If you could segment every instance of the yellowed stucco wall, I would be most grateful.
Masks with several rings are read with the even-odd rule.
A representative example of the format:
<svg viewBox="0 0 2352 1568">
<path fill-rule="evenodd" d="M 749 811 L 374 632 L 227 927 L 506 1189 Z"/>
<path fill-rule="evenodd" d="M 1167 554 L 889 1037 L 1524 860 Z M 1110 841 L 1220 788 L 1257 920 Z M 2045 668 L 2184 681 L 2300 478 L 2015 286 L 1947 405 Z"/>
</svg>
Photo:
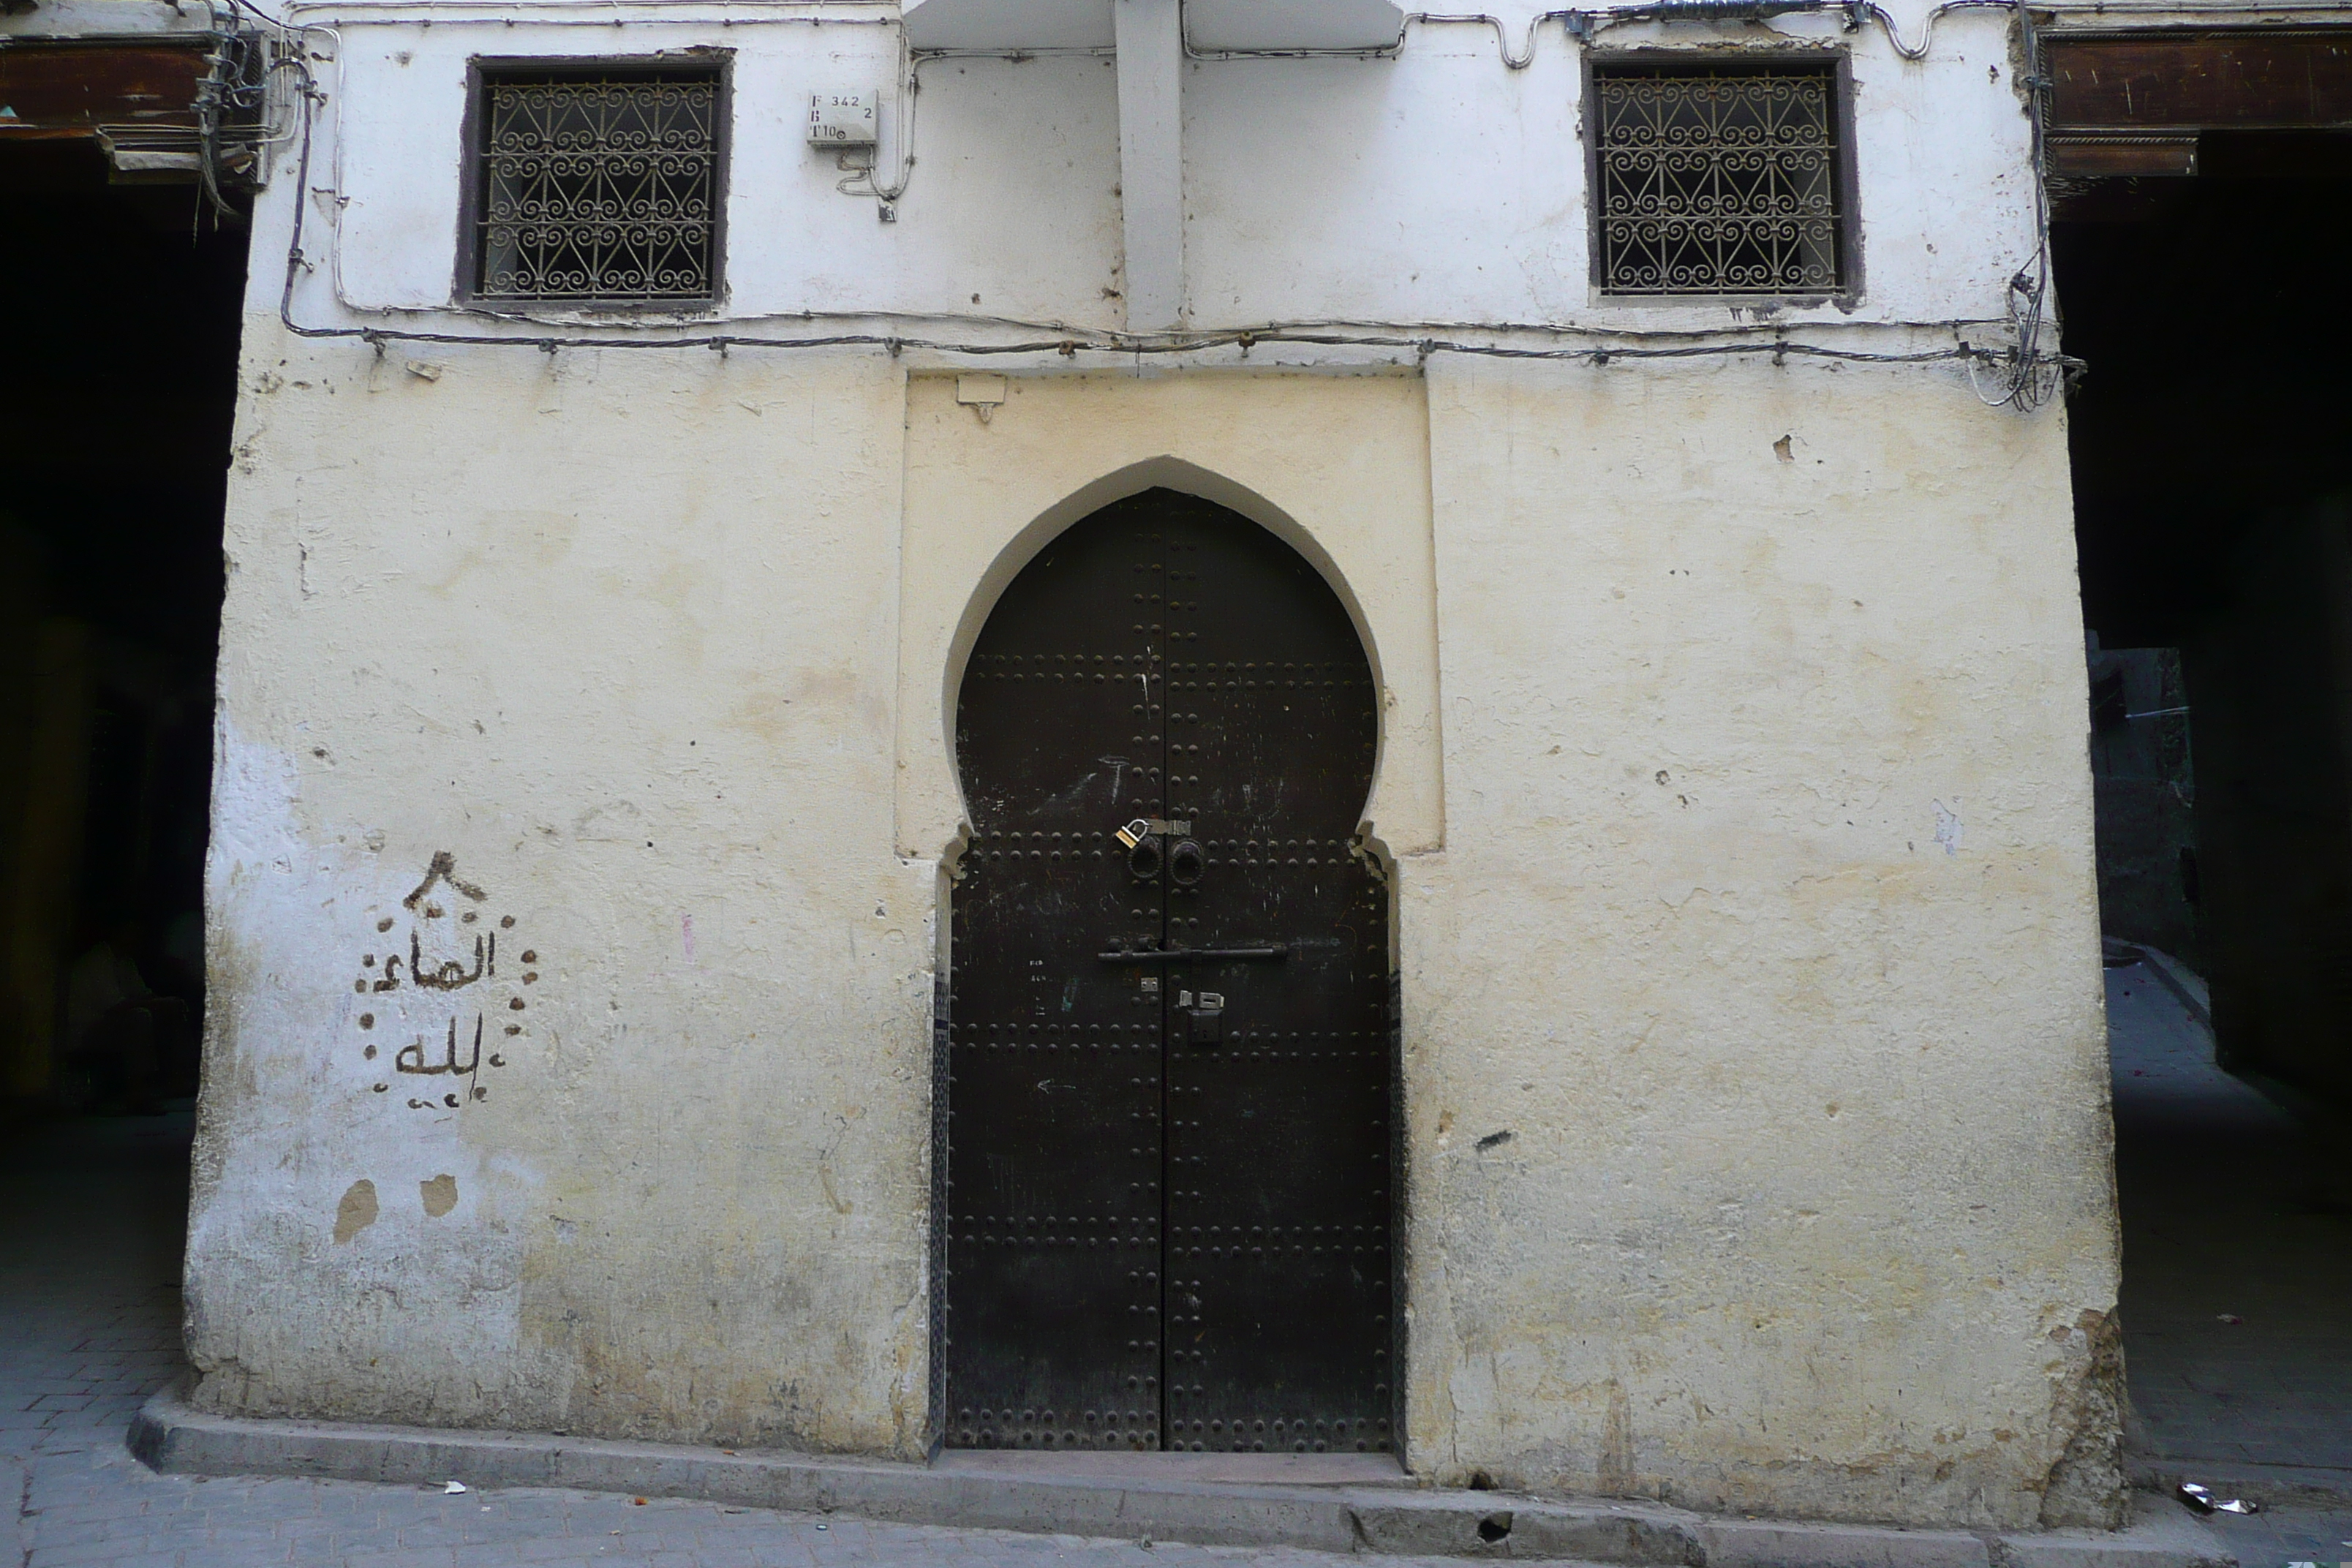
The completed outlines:
<svg viewBox="0 0 2352 1568">
<path fill-rule="evenodd" d="M 922 1438 L 932 871 L 891 852 L 891 697 L 903 383 L 888 359 L 451 351 L 415 374 L 357 344 L 302 346 L 253 320 L 232 480 L 209 926 L 213 1005 L 189 1268 L 191 1351 L 212 1405 L 914 1453 Z M 399 1038 L 356 1024 L 378 999 L 352 989 L 415 923 L 401 905 L 441 850 L 540 960 L 520 1036 L 460 1112 L 407 1109 L 413 1079 L 384 1069 Z M 335 1241 L 339 1209 L 362 1180 L 374 1220 Z M 419 1184 L 454 1176 L 455 1207 L 429 1215 Z"/>
<path fill-rule="evenodd" d="M 2061 415 L 1988 410 L 1947 370 L 1717 363 L 1594 368 L 1436 361 L 1360 374 L 1209 372 L 1032 378 L 984 425 L 940 377 L 874 355 L 446 350 L 417 374 L 359 344 L 300 345 L 253 319 L 232 494 L 211 912 L 214 1008 L 189 1268 L 191 1345 L 209 1406 L 919 1455 L 926 1436 L 930 1005 L 953 805 L 943 706 L 978 615 L 1069 497 L 1185 479 L 1282 531 L 1340 579 L 1387 687 L 1374 817 L 1398 876 L 1409 1148 L 1410 1461 L 1433 1477 L 1791 1513 L 2019 1523 L 2095 1514 L 2113 1494 L 2107 1325 L 2116 1287 L 2081 650 Z M 435 900 L 456 942 L 511 915 L 494 981 L 382 1005 L 371 978 Z M 452 1111 L 383 1064 L 447 1008 L 482 1001 L 505 1062 Z M 463 890 L 403 905 L 445 851 Z"/>
<path fill-rule="evenodd" d="M 1436 848 L 1444 837 L 1426 383 L 1419 374 L 1390 366 L 1311 374 L 1237 371 L 988 378 L 919 374 L 908 381 L 901 574 L 897 821 L 903 854 L 937 855 L 955 839 L 965 819 L 950 746 L 954 704 L 970 649 L 1004 586 L 1060 531 L 1112 500 L 1159 486 L 1203 496 L 1259 522 L 1312 560 L 1338 588 L 1364 641 L 1381 695 L 1381 753 L 1363 819 L 1373 840 L 1391 855 Z M 997 394 L 1004 400 L 982 409 L 960 398 Z"/>
<path fill-rule="evenodd" d="M 2080 1439 L 2058 1518 L 2111 1489 L 2113 1390 L 2098 1380 L 2117 1273 L 2084 729 L 2084 666 L 2062 415 L 1983 410 L 1955 378 L 1902 369 L 1537 369 L 1437 363 L 1430 376 L 1446 764 L 1447 850 L 1405 865 L 1400 909 L 1412 1185 L 1412 1438 L 1433 1468 L 1739 1509 L 2029 1522 L 2070 1440 Z"/>
</svg>

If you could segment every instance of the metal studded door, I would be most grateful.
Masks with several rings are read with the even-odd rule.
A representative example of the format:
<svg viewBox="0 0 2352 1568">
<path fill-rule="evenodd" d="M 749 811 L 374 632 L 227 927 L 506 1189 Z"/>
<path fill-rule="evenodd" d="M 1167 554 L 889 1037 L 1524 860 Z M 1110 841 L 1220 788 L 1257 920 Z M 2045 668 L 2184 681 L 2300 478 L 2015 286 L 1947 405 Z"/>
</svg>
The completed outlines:
<svg viewBox="0 0 2352 1568">
<path fill-rule="evenodd" d="M 1107 508 L 1062 534 L 1008 588 L 973 650 L 958 706 L 958 755 L 973 832 L 954 891 L 944 1163 L 944 1435 L 950 1447 L 1388 1452 L 1392 1442 L 1387 888 L 1353 837 L 1371 780 L 1377 719 L 1369 666 L 1347 612 L 1311 565 L 1258 525 L 1200 500 L 1158 489 Z"/>
</svg>

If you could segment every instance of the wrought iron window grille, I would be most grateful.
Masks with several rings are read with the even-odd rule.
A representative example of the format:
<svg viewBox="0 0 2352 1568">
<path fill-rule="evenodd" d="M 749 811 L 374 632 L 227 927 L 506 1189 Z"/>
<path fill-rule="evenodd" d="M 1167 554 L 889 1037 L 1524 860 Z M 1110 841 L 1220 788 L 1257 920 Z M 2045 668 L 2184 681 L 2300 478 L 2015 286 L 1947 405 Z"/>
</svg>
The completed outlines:
<svg viewBox="0 0 2352 1568">
<path fill-rule="evenodd" d="M 1719 64 L 1595 67 L 1593 79 L 1598 274 L 1601 292 L 1621 295 L 1779 295 L 1832 293 L 1847 288 L 1845 179 L 1837 72 L 1833 66 Z"/>
<path fill-rule="evenodd" d="M 479 85 L 472 294 L 484 301 L 704 302 L 715 297 L 721 81 L 716 71 L 612 69 L 590 74 L 486 74 Z"/>
</svg>

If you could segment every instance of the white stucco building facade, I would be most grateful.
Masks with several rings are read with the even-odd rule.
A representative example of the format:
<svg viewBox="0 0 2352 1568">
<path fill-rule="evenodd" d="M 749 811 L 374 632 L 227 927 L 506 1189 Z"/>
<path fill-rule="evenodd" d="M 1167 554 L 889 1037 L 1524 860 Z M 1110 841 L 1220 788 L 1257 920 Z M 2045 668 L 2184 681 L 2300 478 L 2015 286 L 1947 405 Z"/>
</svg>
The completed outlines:
<svg viewBox="0 0 2352 1568">
<path fill-rule="evenodd" d="M 1249 519 L 1314 566 L 1360 633 L 1377 694 L 1378 758 L 1356 837 L 1392 900 L 1396 1452 L 1417 1475 L 1768 1513 L 2013 1527 L 2116 1519 L 2116 1277 L 2080 621 L 2054 334 L 2027 326 L 2042 227 L 2021 21 L 2011 9 L 1778 12 L 1410 20 L 1382 5 L 722 4 L 341 3 L 295 11 L 308 77 L 258 200 L 229 518 L 208 919 L 213 1000 L 186 1286 L 197 1401 L 209 1409 L 773 1446 L 920 1460 L 958 1428 L 938 1371 L 940 1110 L 955 903 L 975 819 L 958 769 L 958 693 L 999 595 L 1066 529 L 1122 499 L 1171 490 Z M 483 298 L 474 224 L 484 80 L 578 64 L 709 73 L 719 139 L 709 297 L 655 303 Z M 1834 268 L 1811 290 L 1627 292 L 1598 260 L 1594 84 L 1614 69 L 1813 72 L 1836 132 Z M 873 163 L 807 142 L 811 95 L 878 95 Z"/>
</svg>

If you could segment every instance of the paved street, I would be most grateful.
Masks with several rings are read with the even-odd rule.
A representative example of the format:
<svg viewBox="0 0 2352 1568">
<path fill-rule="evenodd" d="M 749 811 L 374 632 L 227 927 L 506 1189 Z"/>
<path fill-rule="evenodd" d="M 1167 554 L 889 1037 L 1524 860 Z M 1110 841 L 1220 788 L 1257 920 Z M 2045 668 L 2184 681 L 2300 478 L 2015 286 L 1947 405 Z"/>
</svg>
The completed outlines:
<svg viewBox="0 0 2352 1568">
<path fill-rule="evenodd" d="M 0 1151 L 0 1500 L 16 1500 L 14 1542 L 0 1537 L 0 1563 L 45 1568 L 96 1563 L 210 1568 L 264 1563 L 408 1565 L 617 1563 L 695 1565 L 944 1563 L 1045 1568 L 1205 1568 L 1209 1563 L 1316 1564 L 1337 1561 L 1308 1552 L 1243 1551 L 872 1525 L 709 1505 L 541 1490 L 467 1493 L 303 1480 L 194 1480 L 148 1473 L 121 1447 L 131 1413 L 179 1367 L 177 1279 L 189 1120 L 182 1115 L 89 1121 L 9 1132 Z M 2186 1465 L 2352 1467 L 2352 1260 L 2343 1215 L 2312 1201 L 2312 1150 L 2267 1101 L 2210 1068 L 2201 1031 L 2145 968 L 2110 970 L 2128 1275 L 2125 1310 L 2137 1446 Z M 2352 1563 L 2352 1507 L 2296 1506 L 2283 1486 L 2258 1518 L 2214 1521 L 2247 1568 Z"/>
<path fill-rule="evenodd" d="M 2152 1456 L 2227 1461 L 2236 1468 L 2327 1468 L 2352 1484 L 2352 1214 L 2329 1197 L 2327 1163 L 2301 1128 L 2262 1095 L 2213 1068 L 2206 1033 L 2145 964 L 2107 972 L 2126 1254 L 2123 1308 L 2137 1447 Z"/>
<path fill-rule="evenodd" d="M 2352 1505 L 2320 1509 L 2293 1500 L 2304 1488 L 2325 1487 L 2352 1496 L 2352 1218 L 2334 1195 L 2317 1141 L 2270 1100 L 2213 1066 L 2210 1036 L 2146 964 L 2106 971 L 2125 1250 L 2123 1312 L 2131 1409 L 2127 1431 L 2134 1454 L 2183 1475 L 2229 1476 L 2270 1507 L 2263 1516 L 2214 1521 L 2245 1564 L 2352 1562 Z"/>
</svg>

